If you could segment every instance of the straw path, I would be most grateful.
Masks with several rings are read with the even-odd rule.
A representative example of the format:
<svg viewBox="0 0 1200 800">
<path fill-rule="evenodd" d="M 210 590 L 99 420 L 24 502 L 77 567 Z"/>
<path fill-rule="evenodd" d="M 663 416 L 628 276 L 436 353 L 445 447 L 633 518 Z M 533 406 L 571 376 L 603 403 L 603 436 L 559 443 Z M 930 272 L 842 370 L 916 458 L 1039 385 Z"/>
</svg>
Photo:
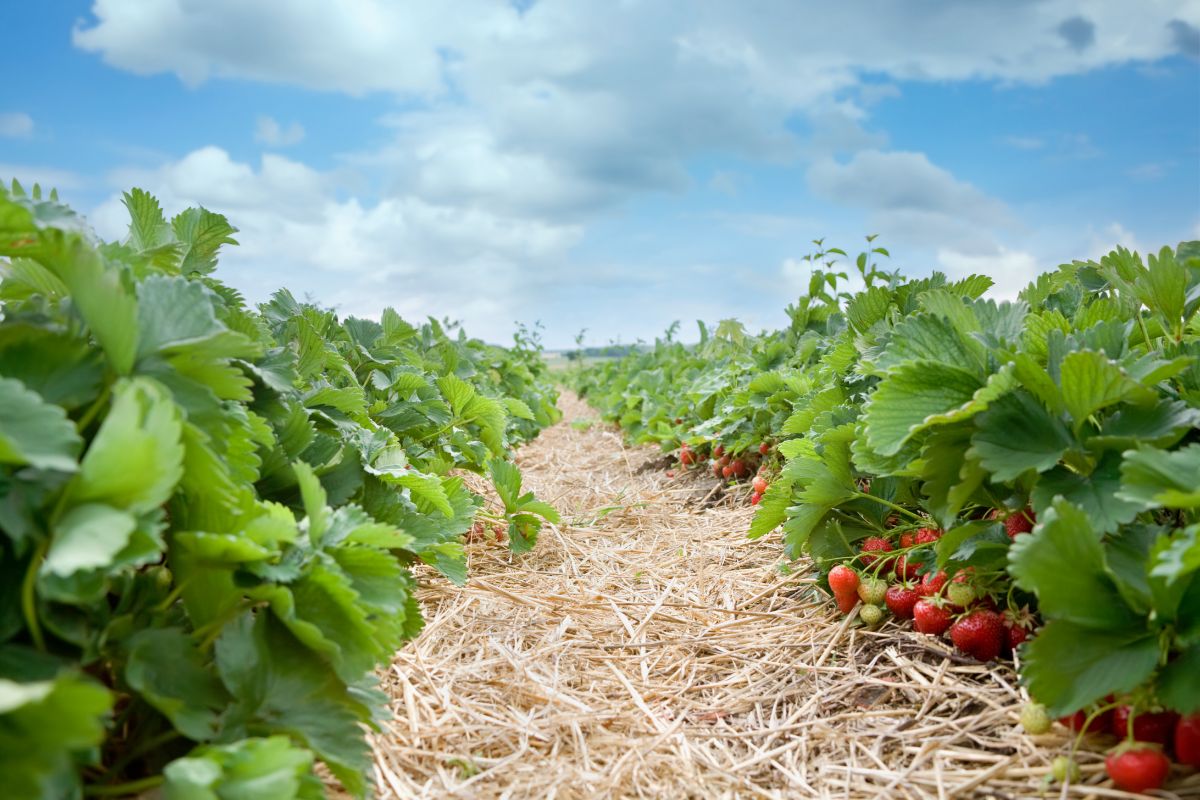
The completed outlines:
<svg viewBox="0 0 1200 800">
<path fill-rule="evenodd" d="M 562 511 L 563 523 L 544 530 L 535 551 L 515 559 L 494 542 L 469 545 L 471 582 L 461 589 L 428 575 L 423 593 L 428 626 L 381 674 L 395 717 L 372 740 L 379 793 L 384 797 L 545 798 L 1019 798 L 1040 796 L 1040 779 L 1066 740 L 1055 733 L 1032 741 L 1014 724 L 1023 698 L 1012 669 L 955 657 L 941 642 L 888 625 L 873 633 L 848 624 L 814 588 L 805 567 L 781 572 L 779 541 L 747 541 L 751 508 L 737 494 L 701 504 L 712 484 L 690 476 L 667 479 L 662 469 L 639 469 L 658 456 L 652 450 L 625 447 L 615 429 L 590 423 L 594 412 L 569 394 L 561 401 L 566 417 L 518 454 L 528 487 Z M 1051 797 L 1131 797 L 1104 785 L 1101 755 L 1081 754 L 1086 785 L 1052 790 Z M 1176 797 L 1200 796 L 1195 777 L 1175 789 Z"/>
</svg>

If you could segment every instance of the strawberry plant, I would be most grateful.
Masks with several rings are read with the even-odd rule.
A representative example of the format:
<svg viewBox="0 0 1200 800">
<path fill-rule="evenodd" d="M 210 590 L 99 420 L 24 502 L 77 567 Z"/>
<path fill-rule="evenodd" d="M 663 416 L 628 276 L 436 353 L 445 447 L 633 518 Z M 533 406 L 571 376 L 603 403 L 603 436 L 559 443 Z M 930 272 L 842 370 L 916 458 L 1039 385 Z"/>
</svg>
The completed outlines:
<svg viewBox="0 0 1200 800">
<path fill-rule="evenodd" d="M 167 797 L 321 797 L 314 765 L 319 760 L 355 796 L 367 792 L 365 728 L 376 727 L 385 708 L 371 671 L 422 628 L 411 565 L 422 561 L 457 583 L 466 579 L 462 538 L 476 519 L 507 526 L 513 551 L 527 550 L 554 510 L 522 489 L 510 450 L 558 417 L 536 336 L 523 330 L 510 349 L 489 346 L 435 322 L 412 326 L 389 308 L 376 320 L 345 318 L 282 291 L 256 309 L 212 276 L 221 247 L 234 244 L 235 229 L 220 215 L 192 208 L 167 221 L 155 199 L 137 189 L 125 195 L 131 227 L 122 243 L 102 243 L 55 195 L 28 194 L 0 189 L 0 574 L 0 762 L 12 797 L 129 796 L 161 786 Z M 489 477 L 504 505 L 494 514 L 463 484 L 462 470 Z"/>
<path fill-rule="evenodd" d="M 789 327 L 753 336 L 727 320 L 690 347 L 668 338 L 582 376 L 579 385 L 593 403 L 637 440 L 702 448 L 718 442 L 739 455 L 767 441 L 770 477 L 749 532 L 755 539 L 780 530 L 786 555 L 809 558 L 847 612 L 854 604 L 839 587 L 845 568 L 892 582 L 896 618 L 913 613 L 916 629 L 938 635 L 953 628 L 963 649 L 985 660 L 1020 647 L 1022 682 L 1053 718 L 1124 703 L 1140 714 L 1161 710 L 1194 715 L 1200 703 L 1200 526 L 1200 242 L 1187 242 L 1146 257 L 1120 248 L 1097 261 L 1077 261 L 1040 275 L 1012 301 L 987 300 L 988 276 L 907 278 L 873 268 L 874 247 L 855 262 L 863 288 L 849 293 L 832 248 L 817 252 L 808 292 L 789 308 Z M 907 581 L 925 598 L 908 606 Z"/>
</svg>

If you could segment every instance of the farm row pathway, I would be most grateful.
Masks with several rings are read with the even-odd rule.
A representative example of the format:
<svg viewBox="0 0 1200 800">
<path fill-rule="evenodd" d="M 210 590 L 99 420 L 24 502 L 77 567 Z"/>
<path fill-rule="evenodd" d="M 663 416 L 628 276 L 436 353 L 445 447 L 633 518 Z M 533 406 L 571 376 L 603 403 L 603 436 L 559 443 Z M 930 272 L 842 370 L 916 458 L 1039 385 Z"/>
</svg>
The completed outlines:
<svg viewBox="0 0 1200 800">
<path fill-rule="evenodd" d="M 514 559 L 492 542 L 470 544 L 470 583 L 461 589 L 428 575 L 423 594 L 429 624 L 382 675 L 395 716 L 373 740 L 376 777 L 383 797 L 556 798 L 1031 797 L 1059 745 L 1051 734 L 1037 747 L 1014 730 L 1021 697 L 1012 671 L 956 659 L 941 643 L 887 626 L 875 633 L 851 627 L 822 602 L 805 570 L 781 573 L 779 539 L 751 542 L 744 535 L 752 514 L 743 493 L 712 500 L 712 481 L 690 476 L 668 479 L 653 450 L 623 446 L 619 432 L 596 423 L 592 409 L 568 394 L 561 402 L 566 418 L 520 452 L 528 486 L 563 512 L 563 524 L 544 530 L 535 552 Z M 1123 797 L 1119 791 L 1073 787 L 1070 796 Z M 1100 759 L 1084 757 L 1085 781 L 1100 781 Z"/>
</svg>

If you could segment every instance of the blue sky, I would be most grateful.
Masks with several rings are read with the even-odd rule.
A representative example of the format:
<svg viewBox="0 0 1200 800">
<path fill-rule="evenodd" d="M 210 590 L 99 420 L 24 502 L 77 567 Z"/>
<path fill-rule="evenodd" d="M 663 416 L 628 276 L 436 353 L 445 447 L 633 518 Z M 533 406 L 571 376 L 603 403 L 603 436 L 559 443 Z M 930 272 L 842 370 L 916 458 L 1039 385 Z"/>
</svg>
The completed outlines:
<svg viewBox="0 0 1200 800">
<path fill-rule="evenodd" d="M 227 215 L 242 232 L 218 274 L 258 301 L 282 284 L 350 313 L 371 316 L 390 304 L 412 319 L 430 315 L 462 319 L 472 334 L 506 341 L 516 320 L 544 322 L 549 346 L 566 346 L 583 326 L 590 343 L 651 338 L 676 319 L 740 317 L 752 327 L 776 326 L 807 278 L 804 256 L 817 236 L 850 250 L 874 232 L 906 273 L 989 271 L 999 296 L 1011 296 L 1037 272 L 1073 258 L 1095 257 L 1117 243 L 1144 250 L 1200 236 L 1200 2 L 1196 0 L 1032 0 L 697 3 L 660 2 L 407 3 L 390 0 L 61 0 L 6 9 L 11 38 L 1 59 L 8 79 L 0 90 L 0 176 L 55 185 L 109 239 L 123 235 L 120 192 L 136 184 L 157 193 L 171 213 L 197 203 Z"/>
</svg>

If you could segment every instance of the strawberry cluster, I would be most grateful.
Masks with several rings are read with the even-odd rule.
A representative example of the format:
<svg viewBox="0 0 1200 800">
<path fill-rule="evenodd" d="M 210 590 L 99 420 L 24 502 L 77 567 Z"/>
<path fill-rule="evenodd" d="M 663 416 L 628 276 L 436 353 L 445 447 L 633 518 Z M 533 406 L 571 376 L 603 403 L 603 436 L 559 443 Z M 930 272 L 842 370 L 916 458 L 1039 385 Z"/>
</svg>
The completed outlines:
<svg viewBox="0 0 1200 800">
<path fill-rule="evenodd" d="M 728 451 L 724 445 L 718 442 L 712 445 L 708 458 L 685 441 L 681 443 L 677 456 L 680 466 L 685 469 L 701 465 L 706 459 L 714 477 L 721 480 L 739 482 L 748 478 L 757 463 L 757 471 L 751 483 L 752 491 L 750 498 L 751 505 L 758 505 L 769 486 L 767 475 L 768 467 L 765 461 L 771 450 L 770 444 L 766 442 L 761 443 L 756 450 L 734 453 Z M 676 474 L 674 470 L 668 470 L 665 475 L 672 479 Z M 682 421 L 677 418 L 676 425 Z"/>
<path fill-rule="evenodd" d="M 1116 741 L 1106 754 L 1105 769 L 1116 787 L 1125 791 L 1139 793 L 1162 787 L 1170 771 L 1172 755 L 1178 764 L 1195 769 L 1200 767 L 1200 713 L 1184 715 L 1158 707 L 1144 697 L 1131 697 L 1121 701 L 1109 695 L 1102 703 L 1059 719 L 1058 723 L 1077 734 L 1077 741 L 1086 735 L 1096 738 L 1107 737 Z M 1045 733 L 1053 726 L 1043 705 L 1031 702 L 1021 710 L 1020 722 L 1025 731 L 1035 736 Z M 1053 772 L 1048 780 L 1063 782 L 1067 778 Z M 1077 768 L 1070 770 L 1071 780 L 1078 780 Z M 1061 757 L 1070 766 L 1074 766 L 1069 757 Z"/>
<path fill-rule="evenodd" d="M 849 614 L 860 604 L 858 612 L 863 623 L 872 628 L 882 622 L 889 612 L 897 622 L 911 620 L 913 629 L 920 633 L 939 637 L 947 635 L 958 650 L 980 661 L 989 661 L 1011 653 L 1027 638 L 1035 623 L 1035 616 L 1025 607 L 1010 606 L 1002 610 L 997 601 L 997 589 L 1004 586 L 999 576 L 978 575 L 970 567 L 950 574 L 943 570 L 928 568 L 914 557 L 918 551 L 927 551 L 941 539 L 942 531 L 932 527 L 903 530 L 893 539 L 893 531 L 861 540 L 856 556 L 831 569 L 828 577 L 830 588 L 843 614 Z M 1011 537 L 1032 530 L 1032 511 L 1011 514 L 1005 521 Z M 1022 520 L 1009 526 L 1010 519 Z"/>
</svg>

